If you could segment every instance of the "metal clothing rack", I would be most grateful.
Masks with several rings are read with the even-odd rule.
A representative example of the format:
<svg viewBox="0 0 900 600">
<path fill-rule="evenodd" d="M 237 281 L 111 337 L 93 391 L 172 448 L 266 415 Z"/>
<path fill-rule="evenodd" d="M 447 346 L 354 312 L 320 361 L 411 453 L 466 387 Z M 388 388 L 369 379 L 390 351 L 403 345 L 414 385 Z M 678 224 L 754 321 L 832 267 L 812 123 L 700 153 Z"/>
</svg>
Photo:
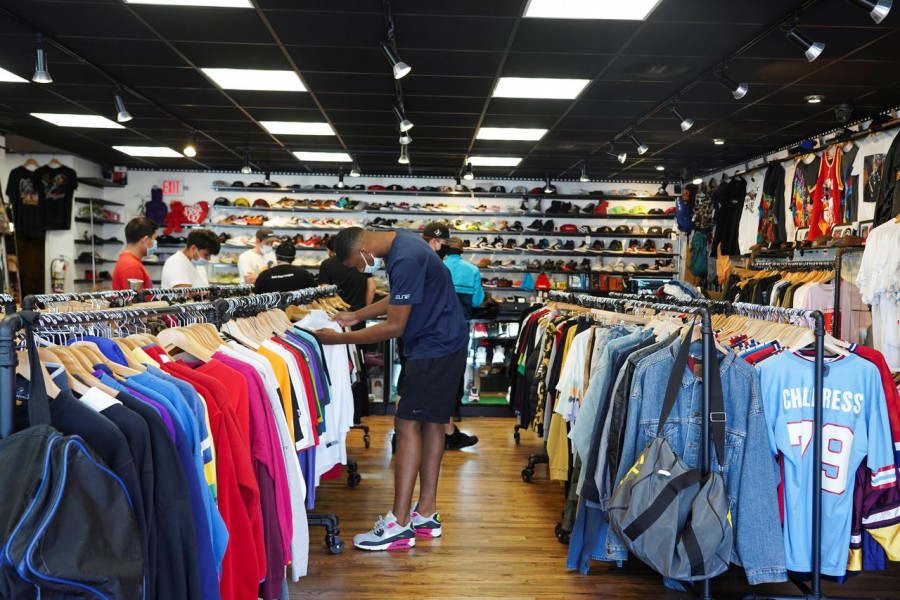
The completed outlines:
<svg viewBox="0 0 900 600">
<path fill-rule="evenodd" d="M 104 306 L 110 307 L 123 306 L 132 302 L 136 295 L 134 290 L 117 290 L 115 291 L 103 291 L 88 293 L 36 294 L 26 296 L 23 301 L 23 310 L 36 310 L 47 309 L 47 305 L 57 303 L 75 302 L 90 303 L 100 308 Z"/>
<path fill-rule="evenodd" d="M 701 413 L 703 417 L 701 421 L 700 460 L 701 476 L 709 474 L 712 450 L 709 443 L 710 433 L 710 374 L 715 355 L 713 332 L 710 314 L 707 306 L 687 306 L 655 301 L 648 301 L 629 298 L 609 298 L 578 294 L 551 291 L 548 295 L 550 299 L 589 308 L 612 309 L 621 312 L 628 308 L 648 308 L 657 311 L 675 312 L 699 316 L 701 320 L 702 373 L 701 386 Z M 710 578 L 700 580 L 698 585 L 692 588 L 686 588 L 689 593 L 702 600 L 711 600 Z"/>
<path fill-rule="evenodd" d="M 247 296 L 253 294 L 253 287 L 245 284 L 238 285 L 222 285 L 195 287 L 151 288 L 138 291 L 138 295 L 141 302 L 159 301 L 178 302 L 208 300 L 212 301 L 220 298 L 236 296 Z"/>
<path fill-rule="evenodd" d="M 16 300 L 14 296 L 9 294 L 0 294 L 0 302 L 3 306 L 3 311 L 5 315 L 10 315 L 16 312 Z"/>
<path fill-rule="evenodd" d="M 91 304 L 101 308 L 108 307 L 112 308 L 129 305 L 137 301 L 145 302 L 154 301 L 182 302 L 188 300 L 212 299 L 230 296 L 252 294 L 253 290 L 252 286 L 246 285 L 224 285 L 220 286 L 169 288 L 150 288 L 138 291 L 132 290 L 118 290 L 80 293 L 39 294 L 26 296 L 23 302 L 23 310 L 30 310 L 47 309 L 48 305 L 56 303 L 79 302 Z M 4 302 L 4 297 L 0 294 L 0 302 Z M 13 313 L 15 305 L 13 300 Z"/>
</svg>

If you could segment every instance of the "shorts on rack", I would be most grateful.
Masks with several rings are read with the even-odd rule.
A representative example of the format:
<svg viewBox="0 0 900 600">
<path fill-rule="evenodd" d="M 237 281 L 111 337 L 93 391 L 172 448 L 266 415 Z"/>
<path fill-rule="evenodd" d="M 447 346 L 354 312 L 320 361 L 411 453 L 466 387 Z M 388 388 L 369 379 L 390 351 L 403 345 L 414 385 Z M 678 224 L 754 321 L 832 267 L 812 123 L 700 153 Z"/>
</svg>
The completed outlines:
<svg viewBox="0 0 900 600">
<path fill-rule="evenodd" d="M 467 349 L 464 347 L 454 353 L 440 357 L 423 359 L 406 359 L 404 368 L 405 378 L 401 400 L 397 408 L 396 416 L 403 419 L 423 422 L 440 423 L 447 423 L 454 414 L 458 386 L 466 365 Z"/>
</svg>

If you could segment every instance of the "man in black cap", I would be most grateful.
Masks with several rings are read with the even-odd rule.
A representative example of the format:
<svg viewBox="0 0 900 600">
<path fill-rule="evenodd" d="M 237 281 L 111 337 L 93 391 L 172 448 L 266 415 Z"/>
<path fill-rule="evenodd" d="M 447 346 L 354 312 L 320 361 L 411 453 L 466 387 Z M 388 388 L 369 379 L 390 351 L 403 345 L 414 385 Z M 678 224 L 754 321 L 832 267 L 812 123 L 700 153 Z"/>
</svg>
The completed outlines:
<svg viewBox="0 0 900 600">
<path fill-rule="evenodd" d="M 257 278 L 261 272 L 275 265 L 274 244 L 279 241 L 272 228 L 268 227 L 261 227 L 256 232 L 254 248 L 246 251 L 240 255 L 238 262 L 239 275 L 243 283 L 254 284 Z"/>
<path fill-rule="evenodd" d="M 284 241 L 274 249 L 274 254 L 277 262 L 276 266 L 267 269 L 257 276 L 254 286 L 254 293 L 258 294 L 270 292 L 288 292 L 316 286 L 315 278 L 309 271 L 301 266 L 291 264 L 296 256 L 296 249 L 292 241 Z"/>
</svg>

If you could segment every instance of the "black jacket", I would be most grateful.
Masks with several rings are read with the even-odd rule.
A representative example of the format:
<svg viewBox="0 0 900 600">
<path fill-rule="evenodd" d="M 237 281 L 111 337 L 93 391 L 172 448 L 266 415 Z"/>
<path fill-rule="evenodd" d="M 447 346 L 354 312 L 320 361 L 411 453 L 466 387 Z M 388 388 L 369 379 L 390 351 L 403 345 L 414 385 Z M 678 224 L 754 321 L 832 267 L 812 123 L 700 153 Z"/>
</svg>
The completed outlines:
<svg viewBox="0 0 900 600">
<path fill-rule="evenodd" d="M 900 134 L 894 139 L 884 160 L 881 184 L 877 193 L 874 220 L 874 225 L 878 226 L 888 221 L 892 218 L 900 214 L 900 197 L 897 193 L 897 184 L 900 177 Z"/>
</svg>

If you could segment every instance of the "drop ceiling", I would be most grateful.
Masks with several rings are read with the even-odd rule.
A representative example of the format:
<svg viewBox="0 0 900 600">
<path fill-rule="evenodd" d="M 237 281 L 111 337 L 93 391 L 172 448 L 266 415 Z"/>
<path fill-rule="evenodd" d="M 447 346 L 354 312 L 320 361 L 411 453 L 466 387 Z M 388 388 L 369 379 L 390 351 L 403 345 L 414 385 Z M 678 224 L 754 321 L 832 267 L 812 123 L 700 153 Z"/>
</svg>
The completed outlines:
<svg viewBox="0 0 900 600">
<path fill-rule="evenodd" d="M 397 94 L 390 67 L 378 45 L 387 38 L 382 0 L 252 0 L 253 9 L 199 8 L 127 4 L 121 0 L 4 0 L 0 5 L 0 66 L 29 80 L 34 70 L 35 32 L 43 32 L 52 84 L 0 83 L 0 130 L 102 163 L 140 168 L 237 170 L 248 151 L 254 164 L 275 172 L 334 172 L 349 165 L 297 161 L 294 151 L 349 152 L 366 174 L 451 176 L 469 155 L 523 157 L 518 167 L 478 167 L 477 178 L 528 177 L 578 178 L 583 163 L 592 179 L 656 180 L 660 164 L 672 175 L 684 168 L 706 172 L 838 127 L 833 106 L 849 102 L 856 120 L 900 105 L 899 8 L 878 25 L 846 0 L 662 0 L 646 21 L 619 21 L 522 18 L 528 0 L 395 0 L 391 3 L 399 56 L 414 69 L 400 81 L 407 116 L 413 123 L 410 165 L 399 165 L 398 125 L 392 109 Z M 309 92 L 223 91 L 204 75 L 201 67 L 295 70 Z M 552 77 L 589 79 L 590 83 L 574 101 L 490 97 L 499 77 Z M 114 82 L 123 84 L 125 105 L 134 118 L 121 129 L 64 129 L 30 116 L 32 112 L 94 114 L 114 119 Z M 810 64 L 779 29 L 795 8 L 803 8 L 799 26 L 808 37 L 827 44 L 822 57 Z M 193 128 L 198 130 L 196 158 L 137 158 L 118 153 L 111 146 L 163 145 L 180 151 Z M 268 133 L 261 121 L 329 122 L 335 136 L 301 136 Z M 549 129 L 538 142 L 475 139 L 479 126 Z M 728 56 L 730 78 L 751 84 L 749 94 L 737 101 L 712 73 Z M 678 109 L 696 123 L 686 134 L 666 107 L 678 95 Z M 633 126 L 650 151 L 639 157 L 626 135 Z M 623 165 L 605 153 L 611 140 L 630 157 Z M 803 100 L 810 94 L 823 94 L 824 102 L 813 106 Z M 713 146 L 713 138 L 725 138 L 724 146 Z"/>
</svg>

